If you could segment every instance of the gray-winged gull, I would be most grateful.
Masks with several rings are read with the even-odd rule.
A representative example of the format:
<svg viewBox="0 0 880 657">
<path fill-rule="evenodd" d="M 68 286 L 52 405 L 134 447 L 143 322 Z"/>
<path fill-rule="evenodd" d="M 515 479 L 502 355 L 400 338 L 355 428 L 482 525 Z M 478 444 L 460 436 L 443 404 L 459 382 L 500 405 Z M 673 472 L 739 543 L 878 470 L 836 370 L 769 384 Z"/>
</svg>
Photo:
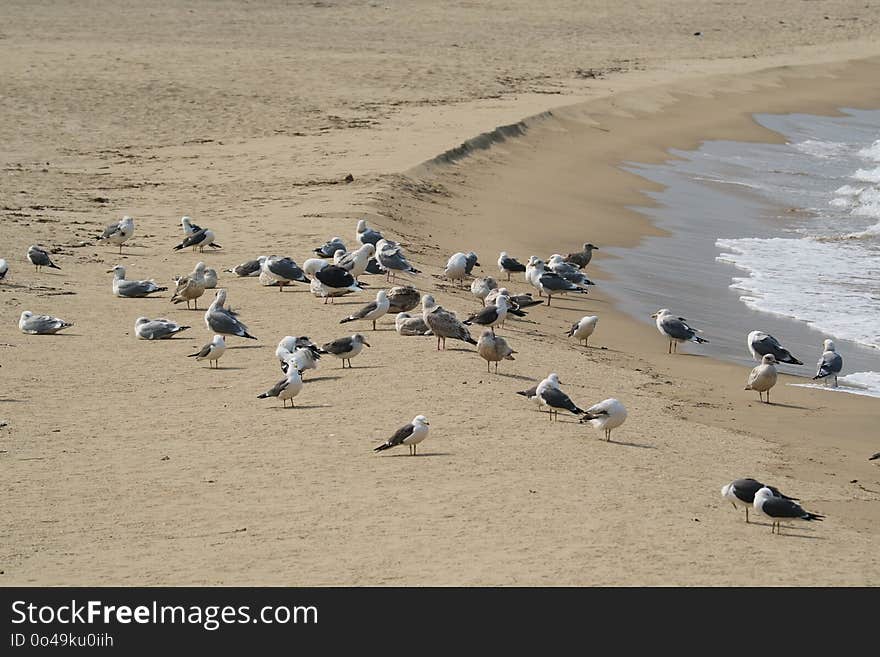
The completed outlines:
<svg viewBox="0 0 880 657">
<path fill-rule="evenodd" d="M 610 441 L 611 433 L 613 429 L 622 425 L 625 421 L 628 414 L 626 409 L 620 401 L 614 398 L 608 398 L 586 409 L 580 423 L 588 423 L 595 429 L 604 431 L 605 436 L 607 441 Z"/>
<path fill-rule="evenodd" d="M 19 327 L 22 333 L 35 335 L 40 334 L 54 334 L 61 330 L 73 326 L 74 324 L 63 320 L 57 317 L 45 315 L 35 315 L 30 311 L 23 311 L 20 316 Z"/>
<path fill-rule="evenodd" d="M 776 338 L 762 331 L 756 330 L 749 333 L 747 337 L 747 346 L 754 360 L 760 362 L 763 356 L 771 353 L 775 358 L 777 362 L 798 365 L 802 365 L 803 362 L 794 357 L 788 350 L 783 347 Z"/>
<path fill-rule="evenodd" d="M 374 448 L 374 452 L 380 452 L 401 445 L 408 445 L 410 455 L 416 455 L 417 451 L 417 445 L 423 441 L 428 435 L 429 431 L 429 423 L 427 419 L 424 415 L 418 415 L 408 424 L 399 429 L 384 443 Z"/>
<path fill-rule="evenodd" d="M 247 326 L 237 319 L 237 314 L 229 309 L 224 307 L 227 295 L 226 290 L 221 288 L 216 291 L 215 298 L 204 316 L 206 325 L 209 330 L 219 334 L 236 336 L 256 340 L 256 337 L 248 333 Z"/>
<path fill-rule="evenodd" d="M 554 254 L 548 261 L 547 268 L 554 273 L 574 284 L 580 286 L 586 286 L 595 284 L 573 264 L 565 262 L 563 258 L 560 254 Z"/>
<path fill-rule="evenodd" d="M 459 282 L 463 282 L 467 275 L 466 271 L 467 267 L 467 255 L 462 252 L 457 252 L 448 259 L 444 272 L 444 276 L 449 280 L 453 282 L 453 285 L 457 287 Z"/>
<path fill-rule="evenodd" d="M 43 267 L 47 267 L 61 270 L 62 269 L 52 261 L 48 252 L 44 249 L 37 245 L 30 245 L 27 251 L 27 258 L 35 267 L 37 272 Z"/>
<path fill-rule="evenodd" d="M 292 258 L 285 256 L 269 256 L 263 263 L 260 275 L 260 282 L 265 286 L 278 286 L 280 292 L 283 292 L 284 287 L 294 282 L 311 283 L 303 271 Z"/>
<path fill-rule="evenodd" d="M 763 487 L 756 492 L 754 497 L 753 508 L 762 515 L 772 521 L 771 533 L 781 534 L 781 521 L 786 520 L 821 521 L 825 516 L 805 511 L 800 505 L 789 499 L 777 497 L 769 487 Z"/>
<path fill-rule="evenodd" d="M 436 304 L 434 297 L 430 295 L 424 295 L 422 299 L 423 312 L 422 318 L 437 338 L 437 349 L 445 349 L 446 338 L 451 338 L 464 341 L 475 346 L 478 342 L 472 338 L 468 329 L 453 313 Z"/>
<path fill-rule="evenodd" d="M 495 373 L 498 374 L 498 365 L 501 360 L 515 360 L 513 354 L 517 353 L 509 345 L 504 338 L 496 336 L 492 330 L 488 329 L 484 329 L 477 343 L 477 352 L 487 363 L 487 372 L 490 372 L 490 363 L 495 362 Z"/>
<path fill-rule="evenodd" d="M 363 284 L 359 283 L 349 272 L 342 268 L 335 265 L 328 265 L 315 272 L 311 287 L 312 291 L 324 298 L 325 304 L 328 298 L 332 299 L 333 297 L 361 291 Z"/>
<path fill-rule="evenodd" d="M 329 258 L 333 257 L 337 250 L 341 250 L 346 251 L 346 247 L 340 236 L 335 236 L 319 247 L 313 250 L 314 253 L 323 258 Z"/>
<path fill-rule="evenodd" d="M 202 229 L 185 237 L 182 242 L 174 246 L 172 250 L 178 251 L 192 246 L 194 252 L 197 247 L 200 251 L 204 251 L 204 246 L 210 246 L 214 248 L 222 248 L 219 244 L 215 243 L 215 234 L 209 229 Z"/>
<path fill-rule="evenodd" d="M 153 293 L 169 290 L 168 288 L 159 286 L 152 280 L 125 280 L 126 270 L 122 265 L 118 265 L 106 272 L 114 274 L 112 285 L 112 289 L 115 296 L 122 298 L 141 298 Z"/>
<path fill-rule="evenodd" d="M 6 260 L 1 258 L 0 259 L 0 280 L 6 279 L 5 278 L 9 268 Z"/>
<path fill-rule="evenodd" d="M 545 263 L 541 260 L 533 256 L 530 259 L 525 275 L 527 280 L 543 295 L 547 295 L 547 305 L 549 306 L 553 295 L 562 295 L 572 292 L 586 294 L 587 290 L 584 288 L 574 284 L 555 273 L 546 269 Z"/>
<path fill-rule="evenodd" d="M 119 246 L 119 253 L 122 254 L 122 245 L 133 236 L 135 227 L 133 218 L 126 215 L 116 222 L 107 226 L 101 236 L 96 239 L 99 241 L 104 241 L 114 245 Z"/>
<path fill-rule="evenodd" d="M 492 328 L 504 322 L 508 312 L 508 297 L 499 295 L 494 304 L 487 305 L 478 312 L 471 315 L 462 322 L 466 325 L 475 324 Z"/>
<path fill-rule="evenodd" d="M 286 401 L 290 400 L 292 409 L 294 406 L 293 398 L 299 394 L 303 387 L 303 384 L 300 371 L 295 367 L 289 367 L 284 378 L 279 381 L 271 388 L 267 391 L 257 396 L 258 400 L 271 397 L 276 397 L 282 401 L 283 404 L 286 408 Z"/>
<path fill-rule="evenodd" d="M 340 320 L 340 324 L 358 320 L 366 320 L 372 322 L 372 326 L 374 331 L 376 330 L 376 321 L 388 312 L 390 304 L 387 298 L 387 294 L 385 290 L 379 290 L 374 301 L 368 303 L 355 312 Z"/>
<path fill-rule="evenodd" d="M 755 494 L 762 488 L 766 487 L 776 496 L 788 500 L 797 501 L 797 498 L 790 497 L 780 492 L 777 488 L 766 485 L 752 478 L 744 478 L 735 480 L 721 488 L 721 496 L 731 502 L 735 509 L 740 508 L 745 508 L 746 523 L 749 523 L 749 509 L 753 506 Z"/>
<path fill-rule="evenodd" d="M 152 320 L 146 317 L 138 317 L 135 323 L 135 332 L 138 339 L 149 340 L 169 339 L 178 333 L 191 328 L 190 326 L 183 326 L 166 318 L 160 318 Z"/>
<path fill-rule="evenodd" d="M 262 255 L 256 259 L 247 261 L 225 271 L 233 273 L 240 277 L 258 276 L 261 271 L 262 265 L 268 256 Z"/>
<path fill-rule="evenodd" d="M 561 389 L 559 386 L 558 376 L 554 373 L 552 373 L 536 387 L 536 396 L 541 406 L 546 406 L 550 414 L 551 421 L 558 418 L 558 410 L 566 410 L 573 414 L 580 415 L 584 413 L 583 409 L 579 408 Z"/>
<path fill-rule="evenodd" d="M 580 342 L 582 340 L 587 347 L 589 338 L 594 332 L 598 322 L 598 316 L 584 316 L 572 325 L 566 335 L 570 337 L 574 337 Z"/>
<path fill-rule="evenodd" d="M 383 239 L 381 232 L 368 227 L 364 219 L 358 221 L 356 232 L 356 240 L 362 244 L 372 244 L 375 246 L 379 241 Z"/>
<path fill-rule="evenodd" d="M 399 243 L 383 239 L 376 244 L 376 259 L 385 271 L 387 280 L 392 280 L 398 272 L 417 274 L 421 272 L 413 267 L 408 261 L 403 253 Z"/>
<path fill-rule="evenodd" d="M 763 356 L 761 364 L 753 368 L 748 377 L 744 390 L 753 390 L 759 392 L 759 400 L 763 401 L 763 393 L 766 393 L 766 403 L 769 404 L 770 390 L 777 382 L 777 371 L 775 366 L 776 360 L 773 354 L 767 354 Z"/>
<path fill-rule="evenodd" d="M 677 345 L 682 342 L 691 341 L 698 343 L 707 343 L 709 341 L 696 335 L 699 329 L 695 329 L 689 326 L 686 319 L 674 316 L 669 309 L 663 308 L 651 315 L 651 317 L 656 319 L 656 324 L 658 331 L 669 339 L 669 348 L 668 353 L 677 353 Z"/>
<path fill-rule="evenodd" d="M 333 259 L 335 265 L 346 270 L 356 279 L 365 273 L 370 260 L 375 254 L 376 249 L 374 245 L 368 243 L 353 251 L 348 253 L 338 251 L 334 254 Z"/>
<path fill-rule="evenodd" d="M 843 359 L 837 352 L 833 341 L 829 339 L 824 339 L 824 351 L 817 364 L 818 368 L 817 373 L 812 380 L 823 379 L 826 385 L 829 376 L 834 376 L 834 387 L 838 386 L 838 374 L 842 371 Z"/>
<path fill-rule="evenodd" d="M 345 368 L 345 363 L 347 359 L 350 368 L 352 367 L 351 360 L 361 352 L 364 346 L 371 347 L 362 334 L 357 333 L 350 336 L 345 337 L 326 343 L 321 346 L 322 353 L 328 353 L 342 360 L 342 367 Z"/>
<path fill-rule="evenodd" d="M 507 252 L 503 251 L 499 254 L 498 265 L 500 270 L 507 273 L 507 280 L 510 281 L 511 272 L 512 273 L 526 272 L 526 266 L 521 263 L 514 258 L 509 256 Z"/>
<path fill-rule="evenodd" d="M 194 357 L 197 361 L 208 360 L 210 368 L 212 361 L 217 369 L 219 369 L 219 360 L 226 351 L 226 344 L 224 338 L 220 335 L 214 335 L 212 341 L 202 346 L 198 352 L 188 355 L 188 357 Z"/>
</svg>

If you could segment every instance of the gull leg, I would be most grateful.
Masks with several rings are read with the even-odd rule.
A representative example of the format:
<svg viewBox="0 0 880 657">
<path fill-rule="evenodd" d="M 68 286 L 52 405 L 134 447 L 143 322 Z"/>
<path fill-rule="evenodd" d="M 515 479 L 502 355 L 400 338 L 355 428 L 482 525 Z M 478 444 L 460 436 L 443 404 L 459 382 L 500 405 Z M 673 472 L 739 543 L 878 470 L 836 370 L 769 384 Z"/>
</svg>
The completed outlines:
<svg viewBox="0 0 880 657">
<path fill-rule="evenodd" d="M 490 364 L 488 360 L 487 361 L 487 373 L 490 373 Z"/>
<path fill-rule="evenodd" d="M 749 519 L 748 517 L 749 511 L 747 506 L 745 510 L 746 514 L 746 523 L 749 523 Z M 736 509 L 735 505 L 734 506 Z"/>
<path fill-rule="evenodd" d="M 770 393 L 769 389 L 766 393 L 766 403 L 769 404 L 770 404 Z"/>
<path fill-rule="evenodd" d="M 553 296 L 548 293 L 547 303 L 548 307 L 550 306 L 551 298 Z"/>
<path fill-rule="evenodd" d="M 375 332 L 376 328 L 376 320 L 372 320 L 373 329 Z"/>
</svg>

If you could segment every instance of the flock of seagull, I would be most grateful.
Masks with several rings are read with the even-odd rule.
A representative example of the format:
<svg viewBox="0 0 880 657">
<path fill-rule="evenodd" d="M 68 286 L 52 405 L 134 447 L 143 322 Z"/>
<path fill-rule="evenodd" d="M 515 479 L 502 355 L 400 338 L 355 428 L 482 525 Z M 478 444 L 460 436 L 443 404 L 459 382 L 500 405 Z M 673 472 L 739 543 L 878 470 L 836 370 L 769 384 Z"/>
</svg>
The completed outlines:
<svg viewBox="0 0 880 657">
<path fill-rule="evenodd" d="M 480 264 L 476 252 L 452 254 L 442 275 L 457 288 L 472 279 L 470 291 L 483 307 L 463 320 L 409 284 L 378 290 L 375 299 L 340 320 L 340 324 L 358 321 L 371 323 L 374 331 L 380 318 L 393 313 L 396 332 L 402 336 L 436 336 L 438 350 L 445 350 L 447 338 L 475 345 L 477 354 L 486 361 L 488 373 L 517 353 L 495 330 L 503 327 L 509 315 L 525 317 L 525 308 L 544 304 L 530 293 L 514 295 L 490 276 L 476 277 L 472 269 Z M 308 284 L 310 291 L 326 304 L 341 296 L 362 292 L 369 285 L 358 279 L 365 274 L 385 274 L 387 283 L 395 283 L 397 275 L 422 273 L 410 264 L 400 244 L 388 239 L 360 219 L 355 234 L 359 247 L 350 251 L 338 235 L 313 250 L 315 256 L 304 261 L 301 268 L 290 256 L 262 255 L 224 271 L 239 277 L 258 277 L 263 286 L 277 286 L 279 292 L 296 283 Z M 370 344 L 362 333 L 356 333 L 318 345 L 305 336 L 284 336 L 274 353 L 285 376 L 257 398 L 278 398 L 286 408 L 303 389 L 303 373 L 318 366 L 320 357 L 330 355 L 341 360 L 343 369 Z M 597 247 L 586 242 L 581 251 L 542 259 L 532 255 L 525 265 L 502 250 L 496 263 L 508 282 L 513 274 L 520 274 L 550 306 L 552 297 L 570 294 L 585 295 L 594 283 L 583 273 Z M 582 410 L 562 389 L 557 373 L 551 373 L 536 386 L 518 393 L 546 409 L 552 422 L 560 411 L 570 412 L 611 440 L 611 432 L 626 422 L 627 410 L 620 401 L 611 397 Z M 793 499 L 753 479 L 739 479 L 722 488 L 722 496 L 738 507 L 752 508 L 772 521 L 771 531 L 781 530 L 781 520 L 821 520 L 823 516 L 804 511 Z M 219 287 L 203 317 L 214 338 L 189 356 L 219 370 L 229 336 L 256 340 L 234 310 L 227 306 L 227 291 Z M 802 364 L 771 335 L 755 330 L 748 335 L 747 347 L 758 364 L 749 374 L 745 389 L 757 391 L 762 402 L 770 403 L 770 390 L 777 381 L 776 363 Z M 171 302 L 198 309 L 198 299 L 218 285 L 218 273 L 199 261 L 191 273 L 176 277 Z M 677 352 L 679 343 L 708 343 L 683 319 L 664 307 L 653 314 L 658 331 L 669 339 L 668 353 Z M 170 289 L 151 280 L 128 280 L 125 267 L 118 265 L 107 271 L 113 274 L 112 292 L 120 298 L 141 298 Z M 418 445 L 428 437 L 430 423 L 424 415 L 418 415 L 375 449 L 376 453 L 404 444 L 414 456 Z M 135 337 L 146 340 L 168 339 L 192 327 L 164 318 L 141 317 L 135 319 Z M 172 250 L 222 249 L 212 229 L 200 227 L 185 215 L 180 221 L 185 236 Z M 54 334 L 74 324 L 49 315 L 36 315 L 27 310 L 21 313 L 19 328 L 25 334 Z M 835 387 L 843 362 L 831 340 L 825 340 L 815 379 L 834 380 Z M 97 241 L 122 248 L 135 232 L 134 218 L 127 216 L 107 227 Z M 586 347 L 598 324 L 598 316 L 583 316 L 565 333 Z M 32 244 L 25 255 L 38 273 L 44 267 L 60 269 L 46 249 Z M 5 278 L 10 266 L 0 258 L 0 280 Z M 474 340 L 469 327 L 481 326 L 480 339 Z M 421 305 L 421 313 L 409 313 Z"/>
</svg>

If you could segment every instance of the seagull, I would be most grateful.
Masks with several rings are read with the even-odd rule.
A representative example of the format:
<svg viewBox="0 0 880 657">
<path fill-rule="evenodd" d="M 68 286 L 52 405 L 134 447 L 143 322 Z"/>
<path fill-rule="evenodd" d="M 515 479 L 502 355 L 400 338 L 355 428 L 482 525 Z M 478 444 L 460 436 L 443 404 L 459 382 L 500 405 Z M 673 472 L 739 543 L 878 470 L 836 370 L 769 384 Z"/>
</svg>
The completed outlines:
<svg viewBox="0 0 880 657">
<path fill-rule="evenodd" d="M 547 305 L 550 305 L 551 297 L 555 294 L 559 295 L 571 292 L 576 292 L 586 294 L 587 290 L 574 284 L 555 273 L 546 269 L 544 262 L 534 257 L 527 268 L 526 277 L 539 292 L 547 295 Z"/>
<path fill-rule="evenodd" d="M 752 369 L 746 382 L 745 390 L 754 390 L 759 392 L 759 399 L 763 401 L 762 394 L 766 392 L 767 398 L 766 403 L 769 404 L 769 397 L 770 389 L 777 383 L 777 371 L 775 366 L 776 360 L 773 354 L 767 354 L 763 356 L 761 364 Z"/>
<path fill-rule="evenodd" d="M 826 386 L 829 375 L 834 377 L 834 387 L 838 386 L 838 374 L 842 371 L 843 359 L 837 352 L 833 341 L 829 339 L 824 339 L 824 351 L 820 359 L 817 364 L 818 368 L 817 373 L 812 380 L 823 379 Z"/>
<path fill-rule="evenodd" d="M 378 242 L 383 239 L 381 232 L 375 230 L 367 227 L 366 221 L 362 219 L 358 221 L 356 232 L 356 240 L 362 244 L 372 244 L 376 246 Z"/>
<path fill-rule="evenodd" d="M 248 333 L 247 326 L 237 319 L 236 313 L 231 310 L 223 307 L 226 301 L 226 290 L 221 288 L 216 291 L 214 300 L 204 315 L 206 325 L 209 330 L 219 334 L 236 336 L 256 340 L 256 337 Z"/>
<path fill-rule="evenodd" d="M 598 430 L 604 430 L 606 441 L 610 441 L 611 433 L 613 429 L 622 425 L 627 417 L 627 410 L 621 402 L 613 398 L 608 398 L 586 409 L 580 423 L 589 423 L 594 428 Z"/>
<path fill-rule="evenodd" d="M 222 248 L 214 242 L 215 236 L 213 232 L 209 229 L 201 229 L 189 235 L 179 244 L 174 246 L 172 250 L 177 251 L 188 247 L 192 247 L 194 252 L 196 248 L 203 252 L 205 246 L 210 246 L 214 248 Z"/>
<path fill-rule="evenodd" d="M 476 253 L 471 251 L 466 254 L 466 263 L 465 274 L 469 276 L 471 275 L 474 266 L 481 266 L 478 261 L 478 257 Z"/>
<path fill-rule="evenodd" d="M 875 460 L 880 459 L 880 452 L 878 452 L 874 454 L 867 460 Z"/>
<path fill-rule="evenodd" d="M 171 298 L 171 302 L 175 304 L 185 301 L 189 310 L 191 300 L 194 304 L 197 311 L 197 299 L 204 294 L 205 288 L 205 282 L 204 278 L 205 266 L 205 262 L 198 262 L 193 272 L 186 276 L 178 277 L 176 290 Z"/>
<path fill-rule="evenodd" d="M 550 413 L 551 422 L 554 418 L 558 419 L 558 409 L 566 410 L 576 415 L 582 415 L 584 410 L 577 407 L 571 399 L 559 387 L 558 377 L 555 373 L 551 373 L 548 378 L 543 381 L 537 386 L 536 395 L 542 406 L 547 406 Z"/>
<path fill-rule="evenodd" d="M 575 265 L 580 269 L 582 269 L 588 265 L 591 260 L 593 250 L 597 250 L 599 248 L 590 243 L 584 243 L 582 252 L 570 253 L 565 257 L 564 261 Z"/>
<path fill-rule="evenodd" d="M 806 521 L 821 520 L 825 517 L 820 514 L 816 514 L 805 511 L 799 504 L 789 499 L 775 496 L 771 488 L 764 486 L 755 493 L 753 505 L 755 510 L 772 521 L 771 533 L 781 534 L 781 521 L 785 519 L 793 520 L 798 519 Z"/>
<path fill-rule="evenodd" d="M 498 362 L 504 359 L 509 360 L 515 360 L 513 356 L 517 352 L 513 350 L 503 338 L 496 336 L 492 330 L 487 328 L 483 332 L 477 344 L 477 352 L 487 363 L 487 372 L 490 372 L 490 362 L 495 362 L 495 373 L 498 374 Z"/>
<path fill-rule="evenodd" d="M 0 280 L 4 280 L 8 271 L 8 262 L 4 259 L 0 258 Z"/>
<path fill-rule="evenodd" d="M 418 306 L 421 301 L 421 295 L 417 289 L 411 286 L 396 286 L 387 291 L 387 296 L 390 304 L 389 313 L 394 313 L 407 312 Z"/>
<path fill-rule="evenodd" d="M 437 349 L 445 348 L 445 342 L 447 338 L 458 339 L 474 345 L 478 343 L 472 338 L 468 329 L 453 313 L 436 304 L 434 297 L 430 295 L 424 295 L 422 299 L 423 312 L 421 317 L 437 338 Z"/>
<path fill-rule="evenodd" d="M 279 343 L 275 353 L 281 364 L 282 371 L 286 373 L 289 366 L 289 361 L 293 361 L 296 367 L 301 373 L 308 369 L 317 369 L 318 361 L 321 356 L 320 348 L 316 345 L 306 336 L 297 337 L 291 336 L 285 336 Z"/>
<path fill-rule="evenodd" d="M 347 251 L 345 245 L 340 236 L 335 236 L 319 247 L 314 249 L 313 252 L 322 258 L 329 258 L 333 257 L 337 250 Z"/>
<path fill-rule="evenodd" d="M 417 448 L 417 444 L 421 443 L 427 436 L 429 431 L 429 423 L 427 419 L 424 415 L 418 415 L 408 424 L 399 429 L 384 443 L 373 449 L 375 453 L 401 445 L 407 445 L 410 451 L 410 455 L 416 455 Z"/>
<path fill-rule="evenodd" d="M 181 224 L 186 236 L 192 236 L 201 231 L 203 228 L 192 222 L 190 217 L 186 216 L 181 218 Z M 206 231 L 211 233 L 211 241 L 201 245 L 202 247 L 206 246 L 210 246 L 213 248 L 221 248 L 220 245 L 213 242 L 213 232 L 208 229 L 204 229 Z"/>
<path fill-rule="evenodd" d="M 514 258 L 509 256 L 506 251 L 501 251 L 498 261 L 499 270 L 507 273 L 507 280 L 510 281 L 511 273 L 526 272 L 526 266 L 522 264 Z"/>
<path fill-rule="evenodd" d="M 372 321 L 373 330 L 376 331 L 376 321 L 387 313 L 391 303 L 387 300 L 387 292 L 384 290 L 379 290 L 376 297 L 375 301 L 368 303 L 356 312 L 341 320 L 340 324 L 358 320 L 367 320 Z"/>
<path fill-rule="evenodd" d="M 458 287 L 458 281 L 462 281 L 466 278 L 467 260 L 467 255 L 461 252 L 457 252 L 450 257 L 446 265 L 444 272 L 445 277 L 453 282 L 454 286 Z"/>
<path fill-rule="evenodd" d="M 148 340 L 169 339 L 178 333 L 191 328 L 190 326 L 182 326 L 166 318 L 160 318 L 153 320 L 146 317 L 138 317 L 135 323 L 135 330 L 136 336 L 140 339 Z"/>
<path fill-rule="evenodd" d="M 140 298 L 156 292 L 167 291 L 168 287 L 160 287 L 152 280 L 125 280 L 126 269 L 122 266 L 118 265 L 106 272 L 114 274 L 112 285 L 112 289 L 115 296 L 122 298 Z"/>
<path fill-rule="evenodd" d="M 362 284 L 358 283 L 352 275 L 344 269 L 335 265 L 329 265 L 315 272 L 312 287 L 313 291 L 317 289 L 324 298 L 326 303 L 327 297 L 339 296 L 352 292 L 360 292 L 362 289 Z"/>
<path fill-rule="evenodd" d="M 124 216 L 121 220 L 106 227 L 102 235 L 97 238 L 98 241 L 105 241 L 111 244 L 119 246 L 119 253 L 122 254 L 122 245 L 134 235 L 134 219 L 130 216 Z"/>
<path fill-rule="evenodd" d="M 331 354 L 342 360 L 342 367 L 345 368 L 345 361 L 347 360 L 351 369 L 351 359 L 359 354 L 364 346 L 371 347 L 362 334 L 357 333 L 350 336 L 338 339 L 324 344 L 321 348 L 321 352 Z"/>
<path fill-rule="evenodd" d="M 376 247 L 372 244 L 368 243 L 349 253 L 345 253 L 342 249 L 337 250 L 333 256 L 334 264 L 346 270 L 356 279 L 365 273 L 370 259 L 375 255 Z"/>
<path fill-rule="evenodd" d="M 803 362 L 797 359 L 772 336 L 761 331 L 756 330 L 749 333 L 747 339 L 747 346 L 754 360 L 760 362 L 763 356 L 771 353 L 775 358 L 777 362 L 798 365 L 803 365 Z"/>
<path fill-rule="evenodd" d="M 224 338 L 220 335 L 214 335 L 212 341 L 202 346 L 198 352 L 188 355 L 188 357 L 194 357 L 197 361 L 208 360 L 210 369 L 212 361 L 217 369 L 219 369 L 219 360 L 226 351 L 226 344 Z"/>
<path fill-rule="evenodd" d="M 308 258 L 303 262 L 302 269 L 306 276 L 314 278 L 316 272 L 332 264 L 330 260 L 319 258 Z"/>
<path fill-rule="evenodd" d="M 480 300 L 482 305 L 486 306 L 486 298 L 492 290 L 498 289 L 498 285 L 495 279 L 491 277 L 478 277 L 480 278 L 475 278 L 471 285 L 471 292 Z"/>
<path fill-rule="evenodd" d="M 401 312 L 396 315 L 395 322 L 395 328 L 398 334 L 402 336 L 418 336 L 431 335 L 430 329 L 421 316 L 414 317 L 406 312 Z"/>
<path fill-rule="evenodd" d="M 708 341 L 696 335 L 699 329 L 694 329 L 687 324 L 684 318 L 673 316 L 670 310 L 664 308 L 651 315 L 652 318 L 656 318 L 656 325 L 659 332 L 669 338 L 669 349 L 668 353 L 673 353 L 673 349 L 677 354 L 677 345 L 682 342 L 691 341 L 698 343 L 707 343 Z"/>
<path fill-rule="evenodd" d="M 302 269 L 290 257 L 273 256 L 269 256 L 262 264 L 260 276 L 260 280 L 263 285 L 269 286 L 278 285 L 279 292 L 283 292 L 284 287 L 292 282 L 299 282 L 308 283 L 312 282 L 305 275 Z"/>
<path fill-rule="evenodd" d="M 267 256 L 262 255 L 257 258 L 258 259 L 247 261 L 225 271 L 233 273 L 240 277 L 258 276 L 261 271 L 263 262 L 267 259 Z"/>
<path fill-rule="evenodd" d="M 553 373 L 545 379 L 529 389 L 517 392 L 516 394 L 521 395 L 534 402 L 538 405 L 539 411 L 542 404 L 541 400 L 537 395 L 537 390 L 541 383 L 546 383 L 549 385 L 554 385 L 558 388 L 560 383 L 557 375 Z"/>
<path fill-rule="evenodd" d="M 403 253 L 399 244 L 383 239 L 376 244 L 376 257 L 379 263 L 386 273 L 386 278 L 389 280 L 393 279 L 398 271 L 406 273 L 419 274 L 420 270 L 415 269 L 407 260 Z"/>
<path fill-rule="evenodd" d="M 19 327 L 22 333 L 36 335 L 54 334 L 61 330 L 73 326 L 74 324 L 53 316 L 42 315 L 36 316 L 30 311 L 25 311 L 20 314 Z"/>
<path fill-rule="evenodd" d="M 574 323 L 566 334 L 567 336 L 576 338 L 580 342 L 582 339 L 584 342 L 584 346 L 588 346 L 588 339 L 593 334 L 598 322 L 598 316 L 584 316 L 578 321 Z"/>
<path fill-rule="evenodd" d="M 511 309 L 519 309 L 542 304 L 543 302 L 533 299 L 531 294 L 511 295 L 507 288 L 500 288 L 495 290 L 490 291 L 485 300 L 486 304 L 494 303 L 498 296 L 501 295 L 508 297 L 508 302 Z"/>
<path fill-rule="evenodd" d="M 752 506 L 754 501 L 755 495 L 759 490 L 766 487 L 772 492 L 774 496 L 791 501 L 797 501 L 797 498 L 788 497 L 774 487 L 766 485 L 751 478 L 743 478 L 735 480 L 721 488 L 721 496 L 733 504 L 734 508 L 744 508 L 746 513 L 746 523 L 749 522 L 748 516 L 749 510 Z"/>
<path fill-rule="evenodd" d="M 210 268 L 206 268 L 204 273 L 205 289 L 214 289 L 217 287 L 218 279 L 218 275 L 215 269 Z"/>
<path fill-rule="evenodd" d="M 282 400 L 283 406 L 286 407 L 286 400 L 291 400 L 291 408 L 294 408 L 293 399 L 302 390 L 303 384 L 300 371 L 294 367 L 289 367 L 285 378 L 279 381 L 271 388 L 267 391 L 257 396 L 258 400 L 271 397 L 276 397 Z"/>
<path fill-rule="evenodd" d="M 499 295 L 495 304 L 486 306 L 477 313 L 473 314 L 463 321 L 464 325 L 476 324 L 492 328 L 493 327 L 504 322 L 508 312 L 508 304 L 507 297 Z"/>
<path fill-rule="evenodd" d="M 38 271 L 45 266 L 59 270 L 62 269 L 51 261 L 48 251 L 36 245 L 32 245 L 28 247 L 27 258 L 35 267 L 37 272 Z"/>
<path fill-rule="evenodd" d="M 558 254 L 554 254 L 549 260 L 547 265 L 552 272 L 572 283 L 576 285 L 583 286 L 594 285 L 593 281 L 586 277 L 575 265 L 565 262 L 562 256 Z"/>
</svg>

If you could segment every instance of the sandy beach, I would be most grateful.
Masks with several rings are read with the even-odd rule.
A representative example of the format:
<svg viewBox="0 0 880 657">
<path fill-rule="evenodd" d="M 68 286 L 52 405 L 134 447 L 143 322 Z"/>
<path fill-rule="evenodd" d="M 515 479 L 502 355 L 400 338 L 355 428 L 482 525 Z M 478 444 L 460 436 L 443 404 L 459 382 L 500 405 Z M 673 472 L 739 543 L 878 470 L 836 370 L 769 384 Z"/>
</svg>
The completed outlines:
<svg viewBox="0 0 880 657">
<path fill-rule="evenodd" d="M 604 290 L 603 246 L 630 246 L 659 231 L 631 206 L 650 204 L 651 183 L 620 168 L 623 162 L 659 162 L 706 139 L 779 140 L 751 119 L 754 112 L 833 113 L 842 106 L 880 109 L 880 13 L 860 2 L 737 3 L 555 3 L 550 7 L 518 2 L 440 5 L 429 3 L 191 3 L 185 10 L 158 3 L 5 3 L 0 10 L 0 139 L 0 247 L 11 271 L 0 285 L 0 421 L 0 485 L 7 503 L 0 531 L 0 585 L 876 585 L 880 580 L 880 469 L 866 458 L 877 450 L 878 399 L 778 385 L 770 407 L 742 388 L 749 369 L 717 360 L 696 346 L 671 357 L 655 327 L 625 315 Z M 351 246 L 360 217 L 402 244 L 421 274 L 409 281 L 463 317 L 480 306 L 469 291 L 454 289 L 439 277 L 451 252 L 476 250 L 483 273 L 499 277 L 495 263 L 501 249 L 521 257 L 573 251 L 586 240 L 601 246 L 588 272 L 597 283 L 585 299 L 560 298 L 499 331 L 519 353 L 492 375 L 470 345 L 398 336 L 387 316 L 374 334 L 368 323 L 338 324 L 384 285 L 383 277 L 367 276 L 368 291 L 325 306 L 301 284 L 283 292 L 222 273 L 220 284 L 258 342 L 231 338 L 219 371 L 185 357 L 210 339 L 202 313 L 169 304 L 170 292 L 151 299 L 117 299 L 107 269 L 123 263 L 131 278 L 154 278 L 164 286 L 202 260 L 219 271 L 262 254 L 291 255 L 299 264 L 333 234 Z M 320 344 L 358 330 L 372 343 L 348 370 L 326 355 L 291 409 L 256 397 L 281 377 L 274 349 L 283 335 L 307 335 Z M 748 524 L 718 493 L 722 485 L 745 475 L 772 483 L 827 519 L 773 536 L 763 519 Z M 555 423 L 516 393 L 553 372 L 581 407 L 615 396 L 628 406 L 629 418 L 608 444 L 570 415 Z M 414 459 L 402 448 L 376 455 L 371 449 L 420 412 L 431 419 L 431 434 Z M 222 251 L 174 253 L 183 214 L 216 231 Z M 23 336 L 16 324 L 23 309 L 60 316 L 76 325 L 58 336 Z M 167 316 L 192 328 L 169 342 L 136 341 L 134 319 Z M 135 217 L 138 232 L 121 255 L 93 239 L 123 213 Z M 586 313 L 601 316 L 590 348 L 579 347 L 563 333 Z M 32 242 L 49 246 L 62 270 L 35 272 L 23 255 Z M 519 278 L 511 291 L 534 291 Z"/>
</svg>

